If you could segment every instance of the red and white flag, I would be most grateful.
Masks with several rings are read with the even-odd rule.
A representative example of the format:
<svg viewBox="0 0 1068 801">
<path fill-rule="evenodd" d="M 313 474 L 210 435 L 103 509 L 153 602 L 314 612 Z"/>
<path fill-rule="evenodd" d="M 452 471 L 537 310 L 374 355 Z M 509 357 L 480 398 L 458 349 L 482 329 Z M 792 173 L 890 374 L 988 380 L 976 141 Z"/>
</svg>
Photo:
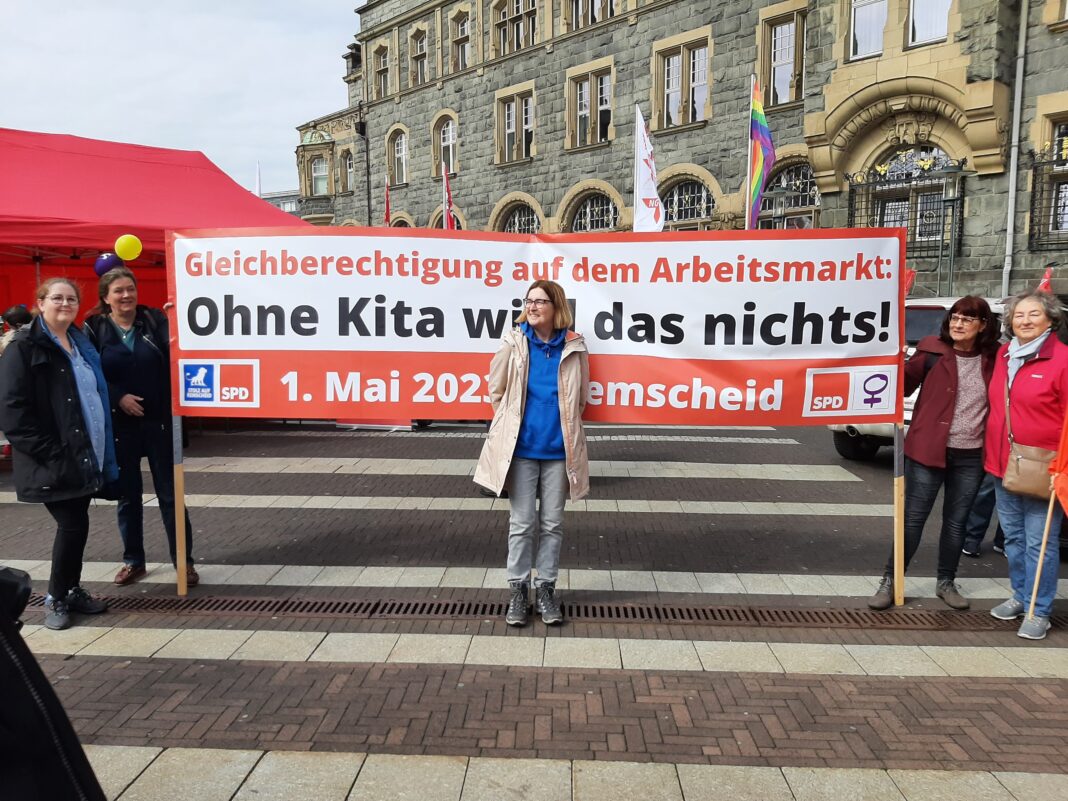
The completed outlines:
<svg viewBox="0 0 1068 801">
<path fill-rule="evenodd" d="M 391 224 L 390 190 L 389 182 L 387 179 L 385 187 L 385 200 L 384 221 L 384 225 L 388 228 Z"/>
<path fill-rule="evenodd" d="M 916 279 L 917 275 L 915 270 L 906 267 L 904 270 L 905 290 L 906 295 L 910 293 Z"/>
<path fill-rule="evenodd" d="M 455 225 L 452 210 L 452 198 L 449 177 L 448 167 L 443 163 L 442 170 L 443 177 L 442 184 L 443 193 L 442 198 L 442 228 L 446 230 L 455 230 Z"/>
<path fill-rule="evenodd" d="M 1053 265 L 1051 264 L 1046 267 L 1044 275 L 1040 282 L 1036 287 L 1036 291 L 1052 292 L 1051 282 Z"/>
<path fill-rule="evenodd" d="M 636 103 L 635 108 L 633 224 L 632 230 L 636 232 L 659 232 L 663 230 L 665 214 L 663 205 L 658 193 L 657 178 L 653 149 L 640 107 Z"/>
</svg>

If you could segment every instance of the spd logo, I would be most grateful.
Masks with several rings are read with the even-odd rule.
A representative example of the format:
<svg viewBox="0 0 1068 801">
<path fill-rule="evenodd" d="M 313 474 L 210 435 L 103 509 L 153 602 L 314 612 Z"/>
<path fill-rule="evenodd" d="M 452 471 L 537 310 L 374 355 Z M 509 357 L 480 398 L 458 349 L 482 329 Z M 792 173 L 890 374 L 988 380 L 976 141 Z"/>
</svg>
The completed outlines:
<svg viewBox="0 0 1068 801">
<path fill-rule="evenodd" d="M 181 382 L 181 406 L 246 407 L 259 407 L 259 361 L 231 360 L 179 360 Z"/>
<path fill-rule="evenodd" d="M 813 417 L 846 415 L 855 416 L 888 414 L 894 411 L 897 398 L 897 365 L 859 366 L 835 368 L 815 368 L 807 370 L 805 403 L 802 414 L 806 417 Z"/>
</svg>

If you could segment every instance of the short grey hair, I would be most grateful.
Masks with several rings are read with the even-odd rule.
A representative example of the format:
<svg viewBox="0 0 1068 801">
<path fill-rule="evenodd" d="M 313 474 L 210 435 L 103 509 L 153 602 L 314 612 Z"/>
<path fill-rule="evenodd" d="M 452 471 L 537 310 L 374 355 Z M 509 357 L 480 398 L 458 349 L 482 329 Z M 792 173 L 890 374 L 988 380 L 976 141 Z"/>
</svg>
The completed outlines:
<svg viewBox="0 0 1068 801">
<path fill-rule="evenodd" d="M 1057 297 L 1048 292 L 1037 290 L 1026 290 L 1007 300 L 1003 317 L 1003 329 L 1006 336 L 1010 338 L 1014 336 L 1012 321 L 1016 306 L 1023 300 L 1036 300 L 1042 307 L 1044 312 L 1051 323 L 1051 331 L 1059 328 L 1062 322 L 1063 316 L 1061 305 Z"/>
</svg>

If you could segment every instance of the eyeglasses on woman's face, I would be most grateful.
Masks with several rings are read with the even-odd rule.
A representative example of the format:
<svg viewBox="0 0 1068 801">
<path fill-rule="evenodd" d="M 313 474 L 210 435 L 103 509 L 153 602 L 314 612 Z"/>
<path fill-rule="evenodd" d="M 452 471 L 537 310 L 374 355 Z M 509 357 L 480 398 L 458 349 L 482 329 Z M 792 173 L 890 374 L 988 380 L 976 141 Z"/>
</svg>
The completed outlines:
<svg viewBox="0 0 1068 801">
<path fill-rule="evenodd" d="M 959 314 L 952 314 L 950 317 L 950 322 L 956 324 L 971 325 L 979 322 L 979 318 L 974 316 Z"/>
<path fill-rule="evenodd" d="M 51 304 L 58 306 L 79 306 L 79 300 L 76 296 L 52 295 L 46 298 Z"/>
<path fill-rule="evenodd" d="M 542 309 L 547 305 L 551 305 L 552 301 L 548 299 L 542 299 L 538 298 L 534 299 L 528 298 L 524 300 L 524 306 L 528 308 L 534 307 L 532 308 Z"/>
</svg>

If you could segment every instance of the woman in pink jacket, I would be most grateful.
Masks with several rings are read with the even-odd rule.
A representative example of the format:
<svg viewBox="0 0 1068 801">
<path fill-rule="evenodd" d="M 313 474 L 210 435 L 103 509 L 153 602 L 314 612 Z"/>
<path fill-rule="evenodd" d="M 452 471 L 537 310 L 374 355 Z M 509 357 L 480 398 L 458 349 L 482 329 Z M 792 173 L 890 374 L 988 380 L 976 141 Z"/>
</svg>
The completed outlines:
<svg viewBox="0 0 1068 801">
<path fill-rule="evenodd" d="M 990 611 L 993 616 L 1006 621 L 1018 618 L 1025 614 L 1035 582 L 1040 548 L 1049 502 L 1010 491 L 1001 484 L 1009 457 L 1009 423 L 1016 444 L 1055 450 L 1068 406 L 1068 349 L 1053 333 L 1062 320 L 1058 299 L 1046 292 L 1030 291 L 1017 295 L 1007 304 L 1004 328 L 1011 341 L 1000 349 L 989 389 L 990 412 L 985 439 L 985 469 L 997 479 L 995 487 L 998 516 L 1005 533 L 1005 548 L 1013 596 Z M 1058 579 L 1060 514 L 1053 515 L 1033 619 L 1025 619 L 1018 631 L 1018 636 L 1034 640 L 1045 638 Z M 1006 422 L 1006 404 L 1010 416 Z"/>
<path fill-rule="evenodd" d="M 555 282 L 540 280 L 529 286 L 517 327 L 505 334 L 489 368 L 489 395 L 495 413 L 474 475 L 475 482 L 497 494 L 507 485 L 510 506 L 507 569 L 510 597 L 506 620 L 512 627 L 525 625 L 528 615 L 528 584 L 535 569 L 536 608 L 545 624 L 556 625 L 564 620 L 555 591 L 563 533 L 563 511 L 568 495 L 575 502 L 589 493 L 589 474 L 586 441 L 581 419 L 588 392 L 589 378 L 588 353 L 582 336 L 570 330 L 573 315 L 562 288 Z"/>
</svg>

